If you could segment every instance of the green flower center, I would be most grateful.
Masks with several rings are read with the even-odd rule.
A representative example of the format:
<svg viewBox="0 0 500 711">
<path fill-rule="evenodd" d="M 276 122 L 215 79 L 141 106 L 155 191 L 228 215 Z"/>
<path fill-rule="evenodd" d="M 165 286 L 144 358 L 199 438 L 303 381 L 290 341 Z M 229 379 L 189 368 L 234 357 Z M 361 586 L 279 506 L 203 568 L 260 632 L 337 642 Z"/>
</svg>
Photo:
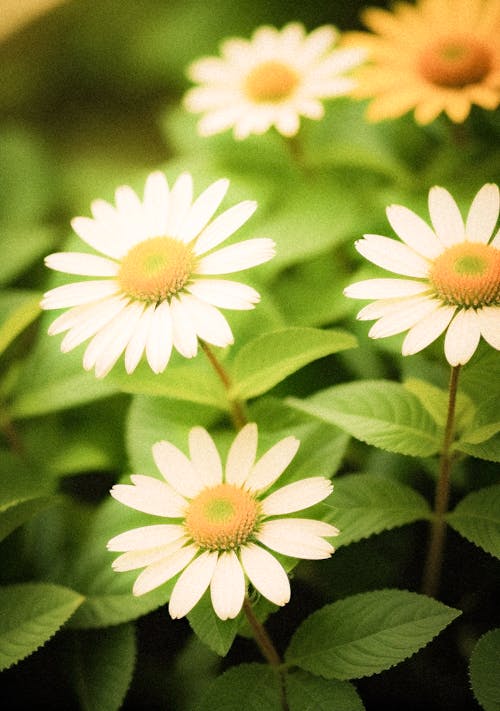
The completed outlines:
<svg viewBox="0 0 500 711">
<path fill-rule="evenodd" d="M 420 57 L 418 61 L 418 68 L 422 76 L 428 81 L 438 86 L 448 88 L 460 88 L 480 82 L 486 77 L 492 67 L 492 57 L 488 49 L 475 39 L 467 37 L 456 37 L 442 40 L 430 46 Z"/>
<path fill-rule="evenodd" d="M 437 296 L 445 303 L 465 307 L 479 307 L 500 304 L 500 251 L 492 246 L 479 243 L 465 242 L 446 249 L 434 262 L 430 271 L 429 278 Z"/>
</svg>

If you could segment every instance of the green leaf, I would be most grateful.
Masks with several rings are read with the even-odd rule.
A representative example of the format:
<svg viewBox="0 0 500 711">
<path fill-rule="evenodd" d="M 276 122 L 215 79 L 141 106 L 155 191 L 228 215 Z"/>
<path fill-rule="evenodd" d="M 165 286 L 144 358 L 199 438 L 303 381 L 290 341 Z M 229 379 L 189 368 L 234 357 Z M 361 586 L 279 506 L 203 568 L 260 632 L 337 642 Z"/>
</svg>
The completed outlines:
<svg viewBox="0 0 500 711">
<path fill-rule="evenodd" d="M 30 291 L 11 290 L 0 294 L 0 354 L 2 354 L 7 348 L 24 329 L 37 318 L 40 312 L 40 294 Z"/>
<path fill-rule="evenodd" d="M 122 625 L 108 630 L 104 634 L 100 631 L 91 630 L 81 631 L 73 635 L 73 651 L 70 671 L 73 677 L 76 692 L 83 711 L 119 711 L 131 682 L 134 669 L 136 653 L 135 633 L 133 625 Z"/>
<path fill-rule="evenodd" d="M 286 653 L 286 661 L 316 675 L 344 680 L 363 677 L 384 671 L 408 658 L 428 643 L 458 616 L 461 612 L 425 596 L 401 590 L 382 590 L 359 594 L 326 606 L 308 617 L 299 627 L 293 637 Z"/>
<path fill-rule="evenodd" d="M 210 593 L 208 590 L 199 602 L 188 615 L 189 622 L 193 630 L 200 639 L 203 642 L 220 656 L 225 656 L 231 647 L 238 631 L 240 616 L 234 619 L 230 619 L 223 621 L 214 612 L 210 597 Z"/>
<path fill-rule="evenodd" d="M 431 513 L 428 503 L 421 495 L 408 486 L 384 477 L 371 474 L 354 474 L 340 477 L 335 481 L 334 490 L 328 501 L 329 513 L 325 518 L 340 529 L 340 534 L 335 540 L 335 547 L 345 545 L 384 531 L 430 517 Z"/>
<path fill-rule="evenodd" d="M 241 711 L 276 711 L 281 708 L 279 680 L 277 676 L 269 666 L 255 663 L 253 664 L 244 664 L 231 668 L 216 679 L 205 696 L 196 708 L 196 711 L 233 711 L 237 709 Z"/>
<path fill-rule="evenodd" d="M 447 514 L 447 521 L 455 530 L 470 541 L 495 557 L 500 558 L 500 485 L 494 485 L 469 494 L 457 505 L 453 512 Z"/>
<path fill-rule="evenodd" d="M 487 399 L 483 400 L 477 409 L 474 419 L 462 434 L 460 440 L 466 443 L 478 444 L 493 437 L 500 431 L 500 416 L 499 399 L 497 393 Z"/>
<path fill-rule="evenodd" d="M 498 352 L 485 343 L 481 343 L 477 351 L 474 356 L 461 371 L 460 376 L 460 388 L 466 391 L 474 401 L 479 403 L 491 397 L 492 392 L 491 388 L 492 384 L 500 382 L 500 360 L 498 357 Z"/>
<path fill-rule="evenodd" d="M 55 497 L 43 496 L 33 496 L 4 505 L 0 509 L 0 541 L 7 537 L 10 533 L 30 519 L 40 511 L 49 506 L 55 501 Z"/>
<path fill-rule="evenodd" d="M 0 619 L 0 671 L 7 668 L 31 654 L 51 638 L 83 602 L 83 597 L 72 590 L 47 583 L 27 583 L 0 588 L 0 608 L 2 612 Z"/>
<path fill-rule="evenodd" d="M 353 685 L 346 681 L 341 681 L 334 679 L 324 679 L 299 670 L 286 676 L 286 690 L 288 706 L 291 711 L 331 711 L 335 709 L 342 711 L 363 711 L 364 707 L 362 702 Z"/>
<path fill-rule="evenodd" d="M 461 440 L 460 440 L 453 445 L 453 449 L 463 452 L 477 458 L 495 462 L 500 462 L 500 434 L 498 434 L 485 441 L 474 444 Z"/>
<path fill-rule="evenodd" d="M 474 695 L 485 711 L 500 711 L 500 676 L 498 672 L 498 662 L 500 658 L 500 628 L 488 631 L 480 638 L 471 655 L 469 669 L 470 681 Z"/>
<path fill-rule="evenodd" d="M 231 368 L 231 376 L 234 384 L 231 393 L 232 397 L 245 399 L 259 395 L 265 392 L 288 376 L 314 360 L 339 351 L 354 347 L 357 340 L 345 331 L 335 330 L 324 330 L 301 327 L 280 329 L 263 335 L 244 345 L 237 354 Z"/>
<path fill-rule="evenodd" d="M 438 427 L 421 404 L 418 398 L 401 385 L 393 382 L 380 380 L 355 382 L 331 387 L 303 400 L 291 397 L 287 400 L 291 405 L 322 420 L 336 425 L 362 441 L 389 451 L 414 456 L 431 456 L 439 451 L 441 444 L 441 438 Z"/>
<path fill-rule="evenodd" d="M 446 424 L 449 392 L 418 378 L 409 378 L 404 382 L 404 386 L 418 398 L 420 402 L 439 426 L 444 428 Z M 474 417 L 475 411 L 475 407 L 473 401 L 465 393 L 458 391 L 456 398 L 455 421 L 456 430 L 460 430 L 470 424 Z"/>
</svg>

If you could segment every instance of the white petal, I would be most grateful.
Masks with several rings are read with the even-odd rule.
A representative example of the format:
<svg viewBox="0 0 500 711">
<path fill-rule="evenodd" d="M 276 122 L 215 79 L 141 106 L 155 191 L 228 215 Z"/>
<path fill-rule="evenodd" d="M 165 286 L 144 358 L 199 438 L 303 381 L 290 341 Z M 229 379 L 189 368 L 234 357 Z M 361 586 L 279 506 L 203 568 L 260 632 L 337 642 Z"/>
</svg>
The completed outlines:
<svg viewBox="0 0 500 711">
<path fill-rule="evenodd" d="M 410 304 L 405 304 L 398 310 L 384 316 L 377 321 L 371 328 L 368 335 L 372 338 L 381 338 L 390 336 L 401 333 L 410 328 L 423 319 L 437 311 L 441 304 L 440 300 L 429 298 L 420 299 L 419 301 L 415 300 Z"/>
<path fill-rule="evenodd" d="M 229 186 L 229 181 L 226 179 L 221 179 L 211 185 L 195 200 L 178 233 L 179 238 L 186 243 L 189 242 L 199 235 L 202 230 L 207 224 L 217 210 L 225 195 Z"/>
<path fill-rule="evenodd" d="M 104 222 L 96 221 L 86 217 L 76 217 L 71 222 L 71 226 L 81 239 L 96 250 L 112 258 L 121 258 L 127 250 L 127 245 L 124 246 L 118 238 L 119 232 L 119 227 L 116 215 L 110 205 L 113 216 L 113 222 L 109 221 Z"/>
<path fill-rule="evenodd" d="M 498 350 L 500 350 L 500 306 L 492 306 L 490 307 L 484 307 L 476 311 L 481 333 L 483 337 L 489 345 Z"/>
<path fill-rule="evenodd" d="M 129 222 L 141 222 L 143 214 L 140 200 L 135 192 L 130 186 L 125 185 L 123 186 L 119 186 L 115 191 L 115 201 L 117 212 Z"/>
<path fill-rule="evenodd" d="M 334 27 L 329 25 L 325 25 L 317 28 L 307 35 L 302 42 L 299 52 L 299 58 L 302 65 L 310 64 L 318 59 L 328 50 L 333 46 L 337 38 L 338 34 Z"/>
<path fill-rule="evenodd" d="M 64 338 L 61 344 L 61 351 L 65 353 L 76 347 L 95 334 L 113 319 L 117 317 L 119 313 L 127 307 L 128 301 L 125 297 L 116 297 L 93 304 L 82 307 L 75 307 L 80 309 L 79 317 L 76 323 L 70 329 Z M 52 329 L 48 331 L 51 333 Z"/>
<path fill-rule="evenodd" d="M 276 128 L 281 134 L 287 137 L 295 136 L 299 130 L 300 124 L 299 116 L 295 110 L 290 108 L 281 110 L 275 122 Z"/>
<path fill-rule="evenodd" d="M 57 287 L 45 293 L 41 303 L 41 308 L 49 310 L 54 309 L 67 308 L 93 302 L 119 293 L 120 289 L 116 281 L 110 279 L 108 280 L 96 280 L 81 282 L 76 282 Z"/>
<path fill-rule="evenodd" d="M 412 296 L 429 291 L 430 287 L 428 283 L 401 279 L 385 279 L 372 279 L 366 280 L 352 284 L 344 289 L 344 295 L 351 298 L 364 299 L 383 299 Z"/>
<path fill-rule="evenodd" d="M 233 336 L 229 325 L 224 317 L 217 309 L 193 296 L 184 293 L 179 296 L 180 300 L 187 313 L 193 328 L 200 338 L 216 346 L 224 347 L 234 342 Z"/>
<path fill-rule="evenodd" d="M 358 47 L 351 47 L 342 49 L 336 50 L 329 55 L 314 68 L 315 76 L 319 79 L 323 78 L 329 75 L 338 75 L 360 64 L 366 57 L 366 49 Z"/>
<path fill-rule="evenodd" d="M 434 259 L 443 252 L 443 246 L 433 231 L 425 221 L 412 211 L 403 206 L 397 205 L 392 205 L 387 208 L 386 212 L 389 222 L 396 233 L 407 245 L 421 255 L 430 259 Z"/>
<path fill-rule="evenodd" d="M 126 348 L 125 355 L 125 365 L 126 371 L 129 375 L 135 370 L 144 352 L 146 345 L 151 324 L 153 320 L 155 308 L 155 304 L 149 304 L 145 309 Z"/>
<path fill-rule="evenodd" d="M 115 223 L 117 219 L 117 214 L 114 206 L 102 199 L 97 199 L 92 201 L 91 206 L 91 211 L 95 219 L 95 223 L 101 223 L 102 227 L 104 222 L 109 225 Z M 74 218 L 77 219 L 83 219 L 87 220 L 89 218 Z"/>
<path fill-rule="evenodd" d="M 172 188 L 170 195 L 168 212 L 166 224 L 166 234 L 171 237 L 176 237 L 182 226 L 191 205 L 192 200 L 193 184 L 191 175 L 188 173 L 184 173 L 179 176 Z"/>
<path fill-rule="evenodd" d="M 230 447 L 227 458 L 225 473 L 225 482 L 239 486 L 246 481 L 254 464 L 257 451 L 258 435 L 258 429 L 256 423 L 248 423 L 239 431 Z"/>
<path fill-rule="evenodd" d="M 175 524 L 160 524 L 145 526 L 129 530 L 114 537 L 107 542 L 107 550 L 119 552 L 141 550 L 161 546 L 169 544 L 185 535 L 185 530 L 182 526 Z"/>
<path fill-rule="evenodd" d="M 257 208 L 257 202 L 248 200 L 236 205 L 230 208 L 217 217 L 214 221 L 205 228 L 196 241 L 193 252 L 197 256 L 203 254 L 221 243 L 225 240 L 245 223 L 251 216 Z"/>
<path fill-rule="evenodd" d="M 275 255 L 275 247 L 274 243 L 271 239 L 263 238 L 257 238 L 238 243 L 221 249 L 202 258 L 198 266 L 197 273 L 209 275 L 224 274 L 244 270 L 268 261 Z"/>
<path fill-rule="evenodd" d="M 125 349 L 128 343 L 133 336 L 135 329 L 140 321 L 144 308 L 144 304 L 136 302 L 126 307 L 106 329 L 107 333 L 106 338 L 106 345 L 103 345 L 95 361 L 95 373 L 96 377 L 101 378 L 106 376 L 117 361 Z"/>
<path fill-rule="evenodd" d="M 245 482 L 245 487 L 251 491 L 258 492 L 265 490 L 277 480 L 288 466 L 294 457 L 300 445 L 300 441 L 293 436 L 289 436 L 280 441 L 265 453 L 255 464 Z"/>
<path fill-rule="evenodd" d="M 457 308 L 453 306 L 442 305 L 437 309 L 426 317 L 422 319 L 411 328 L 405 338 L 402 345 L 402 354 L 406 356 L 414 354 L 422 350 L 439 337 L 449 324 Z"/>
<path fill-rule="evenodd" d="M 172 320 L 168 302 L 164 301 L 156 307 L 149 328 L 146 344 L 146 354 L 148 362 L 153 372 L 157 374 L 164 371 L 169 361 L 172 349 Z"/>
<path fill-rule="evenodd" d="M 189 433 L 189 450 L 192 464 L 202 485 L 206 487 L 215 486 L 222 483 L 223 477 L 221 460 L 215 444 L 208 432 L 202 427 L 193 427 Z"/>
<path fill-rule="evenodd" d="M 495 247 L 496 249 L 500 249 L 500 229 L 499 229 L 496 234 L 494 238 L 491 243 L 491 246 Z"/>
<path fill-rule="evenodd" d="M 432 297 L 428 295 L 419 295 L 415 296 L 389 299 L 383 299 L 377 300 L 363 307 L 356 317 L 359 320 L 372 320 L 397 313 L 399 313 L 406 309 L 410 309 L 416 304 L 429 301 Z"/>
<path fill-rule="evenodd" d="M 135 485 L 118 484 L 112 487 L 110 494 L 121 503 L 141 512 L 165 517 L 174 518 L 183 516 L 188 502 L 164 482 L 154 478 L 141 475 L 133 475 L 131 479 Z"/>
<path fill-rule="evenodd" d="M 373 234 L 366 234 L 362 240 L 358 240 L 355 244 L 357 251 L 374 264 L 395 273 L 413 277 L 427 277 L 429 270 L 430 263 L 420 256 L 406 245 L 389 238 Z"/>
<path fill-rule="evenodd" d="M 481 332 L 478 318 L 474 309 L 463 309 L 459 311 L 451 322 L 446 333 L 444 347 L 446 357 L 451 366 L 463 365 L 468 362 L 474 353 L 479 343 Z"/>
<path fill-rule="evenodd" d="M 197 129 L 199 135 L 206 137 L 222 132 L 233 126 L 235 122 L 241 114 L 243 108 L 238 105 L 231 107 L 225 107 L 207 114 L 198 122 Z"/>
<path fill-rule="evenodd" d="M 187 568 L 183 571 L 175 585 L 170 598 L 169 605 L 169 614 L 174 619 L 180 618 L 188 614 L 199 601 L 207 589 L 213 576 L 219 553 L 206 551 L 189 564 Z"/>
<path fill-rule="evenodd" d="M 129 551 L 123 554 L 113 561 L 112 568 L 117 572 L 125 572 L 148 566 L 159 561 L 167 559 L 181 549 L 188 540 L 187 535 L 169 544 L 148 549 Z"/>
<path fill-rule="evenodd" d="M 165 175 L 159 171 L 155 171 L 148 176 L 145 186 L 143 206 L 148 232 L 151 236 L 160 236 L 166 234 L 167 219 L 169 200 L 169 193 L 168 184 Z"/>
<path fill-rule="evenodd" d="M 161 585 L 173 577 L 184 568 L 186 567 L 198 551 L 197 547 L 193 545 L 184 547 L 165 560 L 154 563 L 147 567 L 138 577 L 133 588 L 133 594 L 137 596 L 142 595 Z"/>
<path fill-rule="evenodd" d="M 463 221 L 457 205 L 450 193 L 446 189 L 435 186 L 429 191 L 429 211 L 434 229 L 438 237 L 445 246 L 449 246 L 464 241 L 465 237 L 465 230 Z"/>
<path fill-rule="evenodd" d="M 467 241 L 486 243 L 488 242 L 497 223 L 500 206 L 500 196 L 497 184 L 485 184 L 476 195 L 471 205 L 466 222 L 465 233 Z"/>
<path fill-rule="evenodd" d="M 243 568 L 251 583 L 262 595 L 275 604 L 281 606 L 287 603 L 290 598 L 290 585 L 288 577 L 284 569 L 274 556 L 259 546 L 252 543 L 248 543 L 240 549 L 240 557 Z"/>
<path fill-rule="evenodd" d="M 76 275 L 104 277 L 111 277 L 116 276 L 119 270 L 119 264 L 107 258 L 96 255 L 81 253 L 74 253 L 62 252 L 49 255 L 44 260 L 47 267 L 56 270 Z"/>
<path fill-rule="evenodd" d="M 193 498 L 202 490 L 204 483 L 187 457 L 179 449 L 169 442 L 165 441 L 161 441 L 153 444 L 152 451 L 154 460 L 159 470 L 167 482 L 181 495 L 188 498 Z"/>
<path fill-rule="evenodd" d="M 187 358 L 192 358 L 197 355 L 198 345 L 198 339 L 196 330 L 191 319 L 190 312 L 186 309 L 181 300 L 174 296 L 170 304 L 172 319 L 172 329 L 173 345 L 181 355 Z"/>
<path fill-rule="evenodd" d="M 256 537 L 258 541 L 275 551 L 295 558 L 318 559 L 328 558 L 335 549 L 321 536 L 333 536 L 338 534 L 338 530 L 328 524 L 321 522 L 304 519 L 280 519 L 268 521 L 263 523 Z M 317 526 L 311 526 L 310 524 L 324 524 Z"/>
<path fill-rule="evenodd" d="M 333 485 L 329 480 L 323 477 L 313 477 L 295 482 L 294 482 L 279 489 L 265 498 L 262 502 L 261 509 L 263 513 L 267 515 L 282 515 L 301 510 L 309 507 L 325 499 L 333 491 Z"/>
<path fill-rule="evenodd" d="M 260 296 L 256 290 L 244 284 L 227 280 L 217 279 L 200 279 L 186 286 L 186 290 L 198 298 L 216 307 L 238 310 L 248 310 L 254 308 L 254 305 L 260 301 Z"/>
<path fill-rule="evenodd" d="M 240 563 L 235 553 L 232 551 L 220 553 L 212 578 L 210 586 L 211 594 L 211 598 L 214 610 L 218 617 L 223 620 L 235 618 L 241 610 L 243 605 L 246 588 L 244 574 Z"/>
</svg>

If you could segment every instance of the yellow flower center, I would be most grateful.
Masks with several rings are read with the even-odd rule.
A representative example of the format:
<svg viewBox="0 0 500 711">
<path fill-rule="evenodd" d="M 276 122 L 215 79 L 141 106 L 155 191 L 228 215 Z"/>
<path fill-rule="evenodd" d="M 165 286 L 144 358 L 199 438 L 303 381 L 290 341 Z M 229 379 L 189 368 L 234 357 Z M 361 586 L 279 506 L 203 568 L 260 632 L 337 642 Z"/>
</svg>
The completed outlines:
<svg viewBox="0 0 500 711">
<path fill-rule="evenodd" d="M 253 101 L 258 103 L 271 102 L 278 102 L 290 96 L 297 86 L 299 81 L 299 77 L 295 71 L 287 65 L 278 61 L 271 60 L 262 63 L 253 68 L 246 78 L 244 85 L 244 90 L 247 96 Z"/>
<path fill-rule="evenodd" d="M 490 71 L 492 64 L 491 55 L 487 48 L 474 39 L 466 37 L 460 37 L 442 40 L 432 45 L 420 56 L 418 64 L 419 71 L 426 80 L 438 86 L 452 88 L 461 88 L 482 81 Z"/>
<path fill-rule="evenodd" d="M 134 299 L 151 303 L 158 303 L 180 291 L 189 279 L 194 267 L 194 257 L 190 248 L 179 240 L 169 237 L 153 237 L 142 242 L 133 247 L 123 258 L 117 279 L 122 291 Z"/>
<path fill-rule="evenodd" d="M 464 242 L 449 248 L 436 259 L 430 271 L 429 278 L 437 296 L 447 304 L 469 307 L 479 307 L 500 304 L 500 250 L 488 245 L 477 243 Z"/>
<path fill-rule="evenodd" d="M 231 550 L 237 548 L 246 542 L 253 532 L 257 523 L 259 511 L 259 505 L 256 499 L 248 492 L 236 486 L 229 484 L 221 484 L 204 490 L 192 500 L 187 510 L 185 521 L 185 527 L 188 533 L 199 547 L 210 550 Z"/>
</svg>

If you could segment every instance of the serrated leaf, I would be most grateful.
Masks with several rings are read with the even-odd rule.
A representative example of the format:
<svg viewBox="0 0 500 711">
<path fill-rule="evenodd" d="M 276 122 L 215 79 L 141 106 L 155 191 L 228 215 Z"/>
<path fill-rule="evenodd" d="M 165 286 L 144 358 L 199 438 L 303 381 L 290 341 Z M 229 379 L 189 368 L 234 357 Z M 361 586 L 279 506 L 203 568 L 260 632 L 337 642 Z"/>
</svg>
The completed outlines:
<svg viewBox="0 0 500 711">
<path fill-rule="evenodd" d="M 326 606 L 308 617 L 295 632 L 285 656 L 288 663 L 325 678 L 345 680 L 369 676 L 386 670 L 408 658 L 428 643 L 458 616 L 462 613 L 426 596 L 401 590 L 383 590 L 359 594 Z"/>
<path fill-rule="evenodd" d="M 364 707 L 362 701 L 351 683 L 334 679 L 325 679 L 299 670 L 286 676 L 286 690 L 288 706 L 290 711 L 331 711 L 335 709 L 342 711 L 363 711 Z"/>
<path fill-rule="evenodd" d="M 325 519 L 340 529 L 340 534 L 335 539 L 335 546 L 339 547 L 384 531 L 430 517 L 431 512 L 427 501 L 417 492 L 410 487 L 393 480 L 372 474 L 354 474 L 340 477 L 335 481 L 334 490 L 328 501 L 329 511 Z"/>
<path fill-rule="evenodd" d="M 211 602 L 209 590 L 207 591 L 199 602 L 191 611 L 188 615 L 188 620 L 193 630 L 199 638 L 203 642 L 220 656 L 225 656 L 231 647 L 237 633 L 241 616 L 223 621 L 215 613 Z"/>
<path fill-rule="evenodd" d="M 362 441 L 389 451 L 414 456 L 431 456 L 439 451 L 441 444 L 441 438 L 438 427 L 416 397 L 400 384 L 381 380 L 379 381 L 361 381 L 335 386 L 319 392 L 306 399 L 289 398 L 287 402 L 294 407 L 309 413 L 319 419 L 336 425 Z"/>
<path fill-rule="evenodd" d="M 231 668 L 220 676 L 210 687 L 208 692 L 197 706 L 195 711 L 233 711 L 237 709 L 241 711 L 276 711 L 282 707 L 280 696 L 280 686 L 278 677 L 268 665 L 256 664 L 244 664 Z"/>
<path fill-rule="evenodd" d="M 477 458 L 499 463 L 500 461 L 500 434 L 497 434 L 489 439 L 479 443 L 475 444 L 460 440 L 453 445 L 453 449 L 463 452 Z"/>
<path fill-rule="evenodd" d="M 28 656 L 50 639 L 83 602 L 83 597 L 70 589 L 47 583 L 27 583 L 0 588 L 0 651 L 0 670 L 5 669 Z"/>
<path fill-rule="evenodd" d="M 500 432 L 500 414 L 499 399 L 497 394 L 496 394 L 482 401 L 477 409 L 474 419 L 461 435 L 460 441 L 473 444 L 478 444 L 489 439 Z"/>
<path fill-rule="evenodd" d="M 495 557 L 500 558 L 500 485 L 494 485 L 469 494 L 459 502 L 454 511 L 447 514 L 447 521 L 455 530 L 470 541 Z"/>
<path fill-rule="evenodd" d="M 500 628 L 489 631 L 480 638 L 471 655 L 469 669 L 470 681 L 474 695 L 485 711 L 500 711 L 500 676 L 499 672 L 500 646 Z"/>
<path fill-rule="evenodd" d="M 70 670 L 82 711 L 119 711 L 131 682 L 135 664 L 136 650 L 135 634 L 133 625 L 121 625 L 108 630 L 104 635 L 102 631 L 86 630 L 73 635 L 73 651 Z"/>
<path fill-rule="evenodd" d="M 356 346 L 357 341 L 351 334 L 340 330 L 325 330 L 301 327 L 293 327 L 266 333 L 245 344 L 238 352 L 230 369 L 233 383 L 231 394 L 234 398 L 247 399 L 264 393 L 288 376 L 314 360 Z"/>
<path fill-rule="evenodd" d="M 446 424 L 449 396 L 448 391 L 440 388 L 430 383 L 418 378 L 408 378 L 404 383 L 404 387 L 406 388 L 416 396 L 438 425 L 444 428 Z M 455 426 L 458 431 L 470 424 L 474 417 L 476 409 L 472 400 L 464 393 L 460 391 L 456 395 L 455 418 Z"/>
</svg>

